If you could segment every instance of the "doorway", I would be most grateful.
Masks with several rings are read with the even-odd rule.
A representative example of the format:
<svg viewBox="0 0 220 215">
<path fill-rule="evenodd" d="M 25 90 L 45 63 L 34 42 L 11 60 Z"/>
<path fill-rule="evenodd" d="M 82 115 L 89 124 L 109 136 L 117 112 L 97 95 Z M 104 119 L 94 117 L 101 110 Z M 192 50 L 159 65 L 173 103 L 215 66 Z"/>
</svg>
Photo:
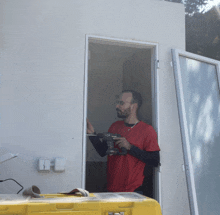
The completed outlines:
<svg viewBox="0 0 220 215">
<path fill-rule="evenodd" d="M 86 103 L 84 112 L 94 127 L 96 132 L 107 132 L 111 124 L 118 120 L 115 109 L 115 101 L 117 96 L 123 90 L 131 89 L 140 92 L 142 96 L 143 102 L 142 106 L 139 112 L 139 119 L 153 126 L 157 130 L 156 114 L 155 77 L 155 64 L 157 57 L 157 44 L 132 41 L 120 40 L 109 38 L 91 36 L 87 36 L 86 61 L 86 76 L 85 97 Z M 84 140 L 84 170 L 85 188 L 90 192 L 105 192 L 107 182 L 106 177 L 107 157 L 100 157 L 87 137 Z M 148 187 L 149 197 L 155 197 L 154 193 L 155 193 L 155 182 L 154 171 L 148 168 L 148 171 L 145 172 L 149 184 L 143 185 Z"/>
</svg>

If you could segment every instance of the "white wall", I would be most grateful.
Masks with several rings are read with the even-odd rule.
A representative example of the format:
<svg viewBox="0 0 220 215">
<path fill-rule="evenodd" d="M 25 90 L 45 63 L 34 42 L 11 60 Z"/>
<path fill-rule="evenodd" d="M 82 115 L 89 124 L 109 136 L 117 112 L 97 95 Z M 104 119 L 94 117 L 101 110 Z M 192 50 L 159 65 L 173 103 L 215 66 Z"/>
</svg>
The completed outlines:
<svg viewBox="0 0 220 215">
<path fill-rule="evenodd" d="M 161 149 L 162 199 L 163 214 L 189 214 L 189 210 L 186 186 L 185 175 L 181 167 L 183 160 L 175 93 L 173 74 L 170 64 L 171 59 L 170 48 L 185 49 L 185 34 L 184 9 L 183 5 L 161 1 L 148 0 L 126 1 L 120 0 L 104 1 L 98 0 L 94 1 L 48 0 L 43 1 L 13 0 L 2 0 L 0 6 L 1 20 L 0 40 L 1 102 L 1 114 L 0 141 L 2 154 L 8 151 L 15 153 L 20 153 L 20 156 L 1 165 L 0 170 L 2 178 L 13 177 L 26 187 L 34 184 L 39 186 L 43 193 L 57 192 L 81 186 L 82 176 L 81 166 L 82 154 L 83 104 L 84 68 L 85 34 L 90 34 L 125 39 L 158 43 L 160 64 L 159 75 L 159 141 Z M 37 158 L 42 156 L 47 157 L 51 159 L 55 157 L 65 157 L 68 161 L 65 173 L 38 173 L 35 166 Z M 1 185 L 0 190 L 4 194 L 5 190 Z"/>
<path fill-rule="evenodd" d="M 72 9 L 60 1 L 24 1 L 1 1 L 0 10 L 2 15 L 1 24 L 1 34 L 0 38 L 1 42 L 1 57 L 0 61 L 1 69 L 1 147 L 10 152 L 19 153 L 19 157 L 1 165 L 2 178 L 6 178 L 13 177 L 26 187 L 34 184 L 39 186 L 43 193 L 54 192 L 58 192 L 62 190 L 68 190 L 81 185 L 81 166 L 77 165 L 82 159 L 82 137 L 83 90 L 84 66 L 84 46 L 83 39 L 76 36 L 75 28 L 78 24 L 76 21 L 76 13 L 72 14 Z M 57 157 L 63 157 L 67 158 L 66 173 L 46 173 L 38 174 L 35 164 L 38 157 L 46 157 L 50 159 Z"/>
</svg>

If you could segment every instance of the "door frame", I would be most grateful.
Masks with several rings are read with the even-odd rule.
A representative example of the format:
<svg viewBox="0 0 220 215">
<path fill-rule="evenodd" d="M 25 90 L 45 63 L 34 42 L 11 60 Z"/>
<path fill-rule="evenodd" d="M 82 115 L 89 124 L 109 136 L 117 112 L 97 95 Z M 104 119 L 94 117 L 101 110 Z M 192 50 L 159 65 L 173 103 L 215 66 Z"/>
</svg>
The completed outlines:
<svg viewBox="0 0 220 215">
<path fill-rule="evenodd" d="M 133 40 L 129 40 L 109 37 L 100 36 L 92 35 L 86 35 L 85 40 L 85 57 L 84 80 L 84 94 L 83 127 L 82 140 L 83 138 L 82 151 L 82 176 L 81 174 L 82 180 L 81 187 L 85 190 L 86 176 L 86 145 L 87 141 L 86 132 L 87 122 L 86 124 L 87 111 L 87 107 L 88 85 L 88 68 L 90 55 L 89 50 L 89 42 L 91 41 L 99 43 L 114 43 L 118 45 L 120 44 L 124 46 L 128 45 L 133 46 L 150 48 L 154 51 L 151 56 L 151 72 L 152 94 L 152 118 L 153 126 L 159 136 L 160 135 L 159 122 L 159 95 L 158 97 L 159 90 L 158 61 L 159 63 L 158 56 L 158 43 L 149 42 L 145 42 Z M 161 204 L 161 176 L 160 167 L 156 169 L 156 175 L 155 173 L 156 178 L 154 181 L 156 182 L 154 188 L 156 189 L 155 196 L 157 201 Z M 159 140 L 158 142 L 159 146 L 160 146 Z"/>
</svg>

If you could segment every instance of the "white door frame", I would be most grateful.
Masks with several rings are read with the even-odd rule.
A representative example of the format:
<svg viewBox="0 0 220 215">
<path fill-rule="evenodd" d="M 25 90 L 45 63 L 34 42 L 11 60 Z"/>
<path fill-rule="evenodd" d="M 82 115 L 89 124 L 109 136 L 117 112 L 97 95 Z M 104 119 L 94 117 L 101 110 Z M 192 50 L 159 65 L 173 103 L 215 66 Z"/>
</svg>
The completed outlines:
<svg viewBox="0 0 220 215">
<path fill-rule="evenodd" d="M 100 36 L 90 35 L 86 35 L 85 48 L 85 63 L 84 86 L 84 113 L 83 132 L 82 159 L 83 157 L 82 164 L 82 182 L 81 187 L 85 190 L 86 170 L 86 126 L 87 106 L 87 102 L 88 80 L 88 72 L 89 50 L 89 40 L 92 40 L 93 42 L 102 43 L 114 43 L 118 45 L 121 44 L 126 46 L 137 47 L 144 47 L 153 48 L 153 54 L 151 66 L 152 88 L 153 121 L 153 125 L 159 137 L 160 132 L 159 127 L 159 115 L 158 111 L 159 99 L 158 95 L 159 91 L 158 89 L 159 85 L 158 74 L 158 45 L 157 43 L 145 42 L 133 40 L 129 40 L 114 38 Z M 161 179 L 160 172 L 159 168 L 158 168 L 156 176 L 157 178 L 157 184 L 156 186 L 158 190 L 156 194 L 156 198 L 159 203 L 161 204 Z"/>
</svg>

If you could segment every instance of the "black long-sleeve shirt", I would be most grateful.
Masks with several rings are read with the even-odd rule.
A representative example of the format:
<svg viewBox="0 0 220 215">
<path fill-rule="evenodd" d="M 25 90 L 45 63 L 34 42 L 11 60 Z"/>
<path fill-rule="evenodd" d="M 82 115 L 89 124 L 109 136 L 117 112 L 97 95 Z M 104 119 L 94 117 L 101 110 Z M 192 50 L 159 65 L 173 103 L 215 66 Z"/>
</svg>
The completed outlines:
<svg viewBox="0 0 220 215">
<path fill-rule="evenodd" d="M 128 150 L 128 152 L 129 154 L 139 159 L 145 163 L 152 166 L 157 167 L 160 163 L 160 158 L 159 151 L 151 151 L 151 152 L 139 149 L 139 148 L 133 145 L 132 146 L 130 150 Z M 106 152 L 108 148 L 107 143 L 103 141 L 104 142 L 101 142 L 98 136 L 90 136 L 89 138 L 94 147 L 100 156 L 103 157 L 106 155 Z"/>
</svg>

